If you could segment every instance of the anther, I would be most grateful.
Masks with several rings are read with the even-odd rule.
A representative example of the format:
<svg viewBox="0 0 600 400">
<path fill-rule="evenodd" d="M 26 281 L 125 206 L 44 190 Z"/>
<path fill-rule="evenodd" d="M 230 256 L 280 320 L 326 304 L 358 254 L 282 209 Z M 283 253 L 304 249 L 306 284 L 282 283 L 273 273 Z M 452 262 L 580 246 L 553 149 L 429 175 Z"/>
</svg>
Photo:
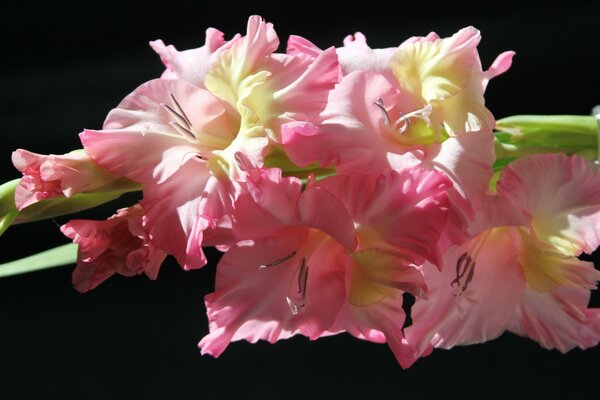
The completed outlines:
<svg viewBox="0 0 600 400">
<path fill-rule="evenodd" d="M 292 258 L 296 253 L 296 251 L 293 251 L 293 252 L 285 256 L 270 263 L 262 265 L 259 266 L 259 269 L 263 269 L 279 265 Z"/>
<path fill-rule="evenodd" d="M 177 131 L 189 140 L 193 141 L 196 140 L 196 136 L 188 129 L 180 125 L 178 122 L 174 121 L 170 121 L 169 124 L 174 127 Z"/>
<path fill-rule="evenodd" d="M 172 93 L 171 92 L 170 96 L 172 100 L 174 105 L 177 109 L 178 114 L 185 119 L 185 121 L 190 128 L 192 126 L 191 122 L 187 116 L 183 109 L 178 102 Z"/>
<path fill-rule="evenodd" d="M 197 138 L 193 132 L 192 124 L 181 106 L 176 99 L 172 93 L 170 95 L 172 101 L 173 107 L 169 106 L 170 105 L 163 103 L 159 103 L 168 113 L 174 120 L 169 122 L 169 124 L 174 127 L 177 131 L 187 139 L 194 142 Z"/>
<path fill-rule="evenodd" d="M 465 252 L 458 259 L 456 265 L 456 277 L 450 284 L 451 288 L 457 285 L 459 289 L 459 293 L 466 291 L 469 285 L 472 280 L 474 275 L 475 265 L 475 260 L 473 260 L 469 254 Z"/>
<path fill-rule="evenodd" d="M 414 111 L 407 114 L 401 114 L 401 115 L 392 126 L 394 130 L 398 131 L 401 134 L 408 130 L 410 126 L 410 118 L 418 118 L 422 120 L 429 126 L 431 125 L 430 116 L 432 109 L 431 103 L 420 109 Z"/>
<path fill-rule="evenodd" d="M 292 314 L 296 315 L 304 311 L 307 287 L 308 272 L 309 268 L 306 262 L 306 258 L 303 257 L 300 263 L 300 266 L 297 277 L 297 291 L 290 296 L 292 297 L 286 296 L 286 300 Z M 286 257 L 287 260 L 291 257 Z"/>
<path fill-rule="evenodd" d="M 389 126 L 391 124 L 391 120 L 383 102 L 384 101 L 380 98 L 378 98 L 373 104 L 379 108 L 382 112 L 384 117 L 384 124 Z"/>
<path fill-rule="evenodd" d="M 302 295 L 302 299 L 306 297 L 306 293 L 308 274 L 308 267 L 306 264 L 306 259 L 302 257 L 301 263 L 300 270 L 298 274 L 298 291 L 297 293 Z"/>
</svg>

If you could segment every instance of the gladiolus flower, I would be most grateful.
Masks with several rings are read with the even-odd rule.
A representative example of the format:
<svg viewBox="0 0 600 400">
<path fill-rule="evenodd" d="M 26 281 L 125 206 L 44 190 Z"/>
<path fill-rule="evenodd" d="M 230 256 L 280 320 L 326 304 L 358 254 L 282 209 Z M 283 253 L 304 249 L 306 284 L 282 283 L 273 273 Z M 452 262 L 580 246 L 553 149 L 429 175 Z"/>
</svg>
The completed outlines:
<svg viewBox="0 0 600 400">
<path fill-rule="evenodd" d="M 382 175 L 357 175 L 327 178 L 300 193 L 301 183 L 295 178 L 282 178 L 276 170 L 270 170 L 249 181 L 248 193 L 239 197 L 234 212 L 234 232 L 241 241 L 227 252 L 218 266 L 216 292 L 206 297 L 211 332 L 200 343 L 203 352 L 218 356 L 231 341 L 243 339 L 253 342 L 261 338 L 272 342 L 300 333 L 311 338 L 347 331 L 358 337 L 378 342 L 387 341 L 398 358 L 402 357 L 403 349 L 401 328 L 404 320 L 402 308 L 402 292 L 407 291 L 419 296 L 427 291 L 416 265 L 420 265 L 433 253 L 431 244 L 436 241 L 445 225 L 447 213 L 446 180 L 441 173 L 412 169 L 398 173 L 390 171 Z"/>
<path fill-rule="evenodd" d="M 413 347 L 413 358 L 407 366 L 420 356 L 428 354 L 434 347 L 449 349 L 456 345 L 477 343 L 493 339 L 506 330 L 529 337 L 539 342 L 543 347 L 566 352 L 575 347 L 587 348 L 600 343 L 600 309 L 588 307 L 590 293 L 600 278 L 600 271 L 595 270 L 593 264 L 575 258 L 583 252 L 590 253 L 600 245 L 600 174 L 597 167 L 576 156 L 570 158 L 563 155 L 535 155 L 513 162 L 504 170 L 498 183 L 498 195 L 488 198 L 488 205 L 472 225 L 473 235 L 467 242 L 450 250 L 445 256 L 441 272 L 432 266 L 424 266 L 423 271 L 430 290 L 428 300 L 418 299 L 412 309 L 413 325 L 406 329 L 407 342 Z M 588 223 L 582 223 L 584 217 Z"/>
<path fill-rule="evenodd" d="M 321 115 L 322 120 L 317 124 L 298 122 L 288 123 L 282 127 L 282 139 L 286 153 L 294 163 L 304 166 L 316 161 L 322 166 L 335 166 L 337 174 L 364 173 L 380 173 L 388 169 L 401 170 L 409 165 L 444 172 L 455 183 L 450 190 L 451 218 L 457 220 L 451 226 L 458 231 L 452 234 L 452 238 L 458 238 L 465 222 L 472 218 L 479 201 L 487 193 L 489 181 L 493 174 L 494 144 L 491 130 L 463 133 L 439 142 L 429 120 L 430 107 L 416 112 L 411 111 L 411 102 L 383 75 L 373 72 L 353 72 L 342 79 L 341 83 L 331 92 L 327 107 Z"/>
<path fill-rule="evenodd" d="M 14 166 L 24 174 L 15 191 L 15 201 L 17 209 L 21 210 L 30 205 L 49 198 L 68 197 L 78 193 L 84 193 L 117 190 L 128 184 L 126 180 L 103 169 L 90 159 L 86 153 L 80 150 L 63 155 L 45 155 L 33 153 L 22 149 L 13 152 L 12 159 Z"/>
<path fill-rule="evenodd" d="M 242 154 L 254 167 L 261 167 L 269 141 L 265 131 L 273 117 L 292 120 L 318 112 L 326 100 L 328 91 L 337 80 L 336 57 L 333 50 L 313 62 L 282 55 L 271 55 L 279 43 L 272 26 L 255 16 L 249 19 L 247 35 L 233 40 L 217 57 L 205 77 L 205 90 L 185 80 L 153 80 L 139 87 L 108 115 L 102 131 L 87 130 L 80 136 L 85 149 L 95 161 L 109 170 L 144 184 L 144 198 L 142 203 L 146 211 L 144 222 L 154 243 L 169 254 L 173 254 L 185 269 L 198 268 L 207 263 L 202 248 L 204 231 L 216 227 L 219 220 L 228 216 L 239 191 L 238 181 L 244 181 L 244 174 L 237 166 L 237 155 Z M 311 96 L 307 98 L 305 91 L 310 91 Z"/>
<path fill-rule="evenodd" d="M 428 105 L 432 106 L 431 118 L 434 124 L 443 124 L 447 132 L 452 134 L 483 129 L 493 129 L 494 119 L 489 110 L 485 108 L 483 94 L 489 80 L 509 69 L 515 52 L 505 52 L 499 55 L 488 71 L 483 72 L 477 50 L 477 46 L 481 38 L 479 31 L 472 27 L 466 27 L 449 38 L 441 39 L 433 33 L 424 38 L 408 41 L 399 47 L 391 62 L 392 69 L 403 92 L 410 98 L 414 109 L 420 109 Z"/>
<path fill-rule="evenodd" d="M 313 58 L 274 53 L 279 45 L 279 40 L 271 23 L 265 23 L 259 16 L 253 16 L 248 19 L 247 35 L 232 41 L 229 46 L 212 65 L 205 78 L 205 85 L 210 91 L 243 114 L 250 114 L 272 139 L 279 140 L 279 131 L 281 124 L 291 121 L 304 120 L 311 120 L 326 107 L 328 93 L 338 81 L 338 64 L 335 49 L 332 47 Z"/>
<path fill-rule="evenodd" d="M 118 210 L 116 214 L 105 221 L 79 220 L 73 220 L 62 226 L 60 231 L 79 245 L 77 266 L 73 273 L 73 283 L 76 289 L 81 292 L 86 292 L 93 289 L 115 273 L 126 276 L 132 276 L 144 273 L 151 279 L 156 279 L 159 268 L 166 256 L 164 252 L 154 246 L 150 241 L 147 233 L 142 225 L 143 210 L 141 206 L 136 205 L 131 207 Z"/>
</svg>

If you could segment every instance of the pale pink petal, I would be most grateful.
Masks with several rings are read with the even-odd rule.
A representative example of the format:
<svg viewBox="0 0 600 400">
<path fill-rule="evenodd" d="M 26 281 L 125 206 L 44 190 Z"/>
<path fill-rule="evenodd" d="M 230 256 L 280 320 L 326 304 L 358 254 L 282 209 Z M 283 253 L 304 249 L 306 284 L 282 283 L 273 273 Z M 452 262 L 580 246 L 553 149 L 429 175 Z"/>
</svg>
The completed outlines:
<svg viewBox="0 0 600 400">
<path fill-rule="evenodd" d="M 253 239 L 258 239 L 270 236 L 275 232 L 284 229 L 289 226 L 274 215 L 267 209 L 255 202 L 250 194 L 242 194 L 236 200 L 233 215 L 234 222 L 232 227 L 235 238 L 239 241 Z M 289 219 L 294 222 L 298 216 L 294 212 Z"/>
<path fill-rule="evenodd" d="M 283 224 L 292 225 L 298 221 L 298 202 L 301 190 L 302 184 L 298 178 L 292 177 L 283 177 L 281 169 L 275 168 L 266 169 L 260 170 L 258 175 L 247 181 L 246 188 L 256 203 L 273 215 Z"/>
<path fill-rule="evenodd" d="M 265 169 L 259 171 L 257 175 L 249 179 L 245 185 L 246 193 L 241 194 L 236 200 L 233 215 L 233 229 L 235 236 L 238 240 L 256 239 L 270 236 L 275 232 L 289 226 L 298 225 L 300 219 L 298 207 L 298 201 L 300 197 L 302 184 L 300 180 L 292 177 L 284 178 L 281 174 L 281 170 L 275 169 Z"/>
<path fill-rule="evenodd" d="M 401 45 L 406 45 L 421 42 L 432 42 L 440 39 L 440 37 L 437 33 L 433 32 L 431 32 L 426 36 L 425 37 L 419 36 L 415 36 L 411 37 L 403 42 Z"/>
<path fill-rule="evenodd" d="M 198 155 L 197 149 L 176 137 L 167 135 L 148 135 L 136 130 L 127 131 L 121 130 L 112 131 L 106 130 L 100 131 L 86 130 L 80 134 L 80 139 L 87 151 L 96 162 L 113 172 L 127 177 L 137 182 L 144 183 L 162 182 L 178 171 L 185 163 Z"/>
<path fill-rule="evenodd" d="M 338 62 L 335 49 L 332 47 L 320 53 L 297 77 L 297 72 L 289 68 L 282 68 L 281 71 L 273 70 L 273 85 L 279 89 L 272 94 L 279 107 L 284 110 L 287 118 L 302 119 L 313 118 L 324 109 L 327 103 L 329 93 L 338 81 Z M 284 75 L 293 74 L 293 78 Z"/>
<path fill-rule="evenodd" d="M 596 346 L 600 341 L 600 309 L 595 308 L 587 309 L 591 291 L 583 288 L 569 287 L 558 287 L 550 292 L 539 292 L 529 289 L 525 290 L 517 307 L 509 328 L 513 332 L 519 335 L 526 336 L 540 343 L 542 347 L 549 349 L 556 349 L 564 353 L 576 347 L 584 349 Z M 588 269 L 593 269 L 593 265 L 588 265 Z"/>
<path fill-rule="evenodd" d="M 218 97 L 229 103 L 232 107 L 236 107 L 239 97 L 238 89 L 242 81 L 259 69 L 265 58 L 275 51 L 279 45 L 279 40 L 272 24 L 264 21 L 261 17 L 254 15 L 249 18 L 246 35 L 233 41 L 228 49 L 222 52 L 212 64 L 205 77 L 205 86 Z"/>
<path fill-rule="evenodd" d="M 224 39 L 224 34 L 218 30 L 213 28 L 206 29 L 206 38 L 204 46 L 197 48 L 183 51 L 179 51 L 172 45 L 166 46 L 162 40 L 151 41 L 150 45 L 155 52 L 159 55 L 166 69 L 162 76 L 163 79 L 180 79 L 188 81 L 200 87 L 204 87 L 204 78 L 211 65 L 221 52 L 228 47 L 228 43 Z M 236 35 L 230 43 L 238 39 L 240 35 Z"/>
<path fill-rule="evenodd" d="M 198 156 L 209 157 L 211 151 L 224 148 L 233 140 L 237 127 L 230 119 L 223 104 L 210 93 L 184 81 L 159 79 L 145 83 L 124 99 L 119 106 L 110 112 L 101 131 L 86 130 L 80 136 L 87 153 L 99 164 L 112 172 L 142 183 L 161 182 L 167 179 L 188 161 Z M 176 121 L 163 104 L 173 108 L 175 99 L 190 120 L 192 130 L 198 139 L 190 140 L 170 123 Z"/>
<path fill-rule="evenodd" d="M 264 126 L 267 133 L 272 139 L 279 142 L 281 125 L 287 122 L 300 120 L 305 121 L 316 121 L 320 112 L 325 108 L 329 93 L 338 81 L 338 74 L 339 70 L 335 48 L 330 48 L 320 53 L 316 58 L 292 56 L 285 54 L 274 54 L 265 59 L 261 71 L 256 71 L 253 77 L 257 82 L 252 85 L 248 84 L 250 78 L 246 79 L 240 86 L 240 102 L 254 112 L 259 123 Z"/>
<path fill-rule="evenodd" d="M 268 55 L 276 51 L 279 45 L 279 40 L 272 24 L 264 21 L 260 16 L 255 15 L 248 18 L 246 36 L 235 42 L 233 46 L 232 52 L 238 52 L 238 56 L 243 57 L 245 65 L 249 69 L 254 69 Z"/>
<path fill-rule="evenodd" d="M 392 251 L 403 256 L 405 260 L 419 265 L 432 254 L 435 244 L 446 224 L 448 203 L 446 192 L 450 183 L 441 173 L 414 168 L 400 172 L 389 171 L 382 175 L 354 175 L 329 177 L 319 182 L 317 186 L 329 191 L 342 201 L 355 222 L 360 248 L 378 248 Z"/>
<path fill-rule="evenodd" d="M 336 148 L 334 141 L 329 139 L 335 139 L 335 136 L 322 134 L 318 126 L 309 122 L 299 121 L 295 121 L 284 124 L 281 128 L 282 144 L 284 145 L 286 154 L 296 165 L 303 166 L 309 165 L 317 159 L 321 165 L 333 165 L 336 160 L 336 156 L 335 152 Z"/>
<path fill-rule="evenodd" d="M 319 336 L 329 328 L 335 319 L 344 299 L 344 272 L 335 269 L 337 256 L 344 253 L 341 246 L 332 241 L 316 251 L 308 260 L 301 260 L 298 255 L 289 257 L 302 246 L 306 238 L 306 228 L 290 228 L 282 235 L 252 243 L 240 243 L 226 253 L 217 267 L 216 291 L 206 297 L 210 333 L 202 339 L 199 345 L 203 354 L 219 356 L 231 341 L 246 340 L 253 343 L 259 340 L 266 340 L 272 343 L 299 333 L 315 338 Z M 306 263 L 309 271 L 306 280 L 305 297 L 302 301 L 301 311 L 293 312 L 293 299 L 297 294 L 301 263 Z M 277 260 L 282 260 L 277 265 L 267 266 Z"/>
<path fill-rule="evenodd" d="M 498 193 L 513 201 L 525 215 L 530 216 L 534 231 L 540 239 L 552 245 L 564 254 L 571 255 L 578 255 L 582 252 L 591 253 L 600 245 L 600 170 L 590 162 L 578 156 L 568 156 L 561 154 L 532 155 L 515 161 L 505 168 L 497 185 Z"/>
<path fill-rule="evenodd" d="M 215 220 L 204 232 L 202 245 L 205 247 L 215 247 L 220 251 L 225 252 L 234 245 L 237 241 L 234 235 L 232 227 L 232 219 L 231 215 L 226 215 Z"/>
<path fill-rule="evenodd" d="M 462 197 L 476 204 L 488 193 L 489 182 L 493 174 L 493 165 L 495 160 L 494 145 L 494 137 L 492 132 L 488 130 L 469 132 L 449 138 L 439 145 L 431 145 L 427 150 L 423 164 L 424 168 L 433 168 L 444 173 L 452 180 L 457 191 Z"/>
<path fill-rule="evenodd" d="M 422 160 L 421 167 L 442 172 L 452 180 L 453 186 L 448 190 L 449 202 L 449 222 L 443 238 L 439 244 L 442 251 L 452 244 L 459 244 L 468 238 L 467 229 L 479 209 L 488 190 L 489 182 L 493 174 L 492 166 L 495 161 L 493 135 L 491 131 L 478 131 L 461 134 L 447 139 L 440 144 L 432 144 L 426 149 Z"/>
<path fill-rule="evenodd" d="M 483 83 L 484 89 L 489 81 L 493 78 L 504 73 L 511 67 L 513 58 L 516 53 L 513 51 L 505 51 L 496 57 L 494 61 L 487 71 L 484 71 L 484 76 L 485 78 Z"/>
<path fill-rule="evenodd" d="M 295 35 L 290 35 L 288 39 L 286 53 L 292 56 L 301 56 L 306 57 L 310 59 L 314 59 L 320 55 L 323 50 L 322 50 L 314 44 L 308 40 L 302 37 Z"/>
<path fill-rule="evenodd" d="M 319 229 L 338 241 L 345 248 L 349 251 L 354 250 L 357 244 L 357 240 L 356 233 L 352 218 L 346 209 L 344 203 L 338 198 L 332 194 L 318 187 L 314 187 L 303 192 L 298 203 L 298 207 L 300 212 L 300 219 L 304 225 Z"/>
<path fill-rule="evenodd" d="M 393 149 L 384 140 L 382 111 L 374 104 L 379 98 L 386 104 L 396 104 L 399 94 L 383 76 L 372 72 L 358 72 L 347 75 L 337 87 L 331 92 L 328 104 L 322 116 L 323 120 L 319 127 L 304 123 L 293 123 L 282 126 L 282 140 L 287 154 L 296 165 L 306 165 L 314 161 L 323 166 L 335 164 L 339 173 L 362 172 L 360 173 L 379 172 L 389 167 L 386 154 Z"/>
<path fill-rule="evenodd" d="M 144 225 L 148 232 L 151 240 L 155 245 L 167 253 L 174 255 L 180 265 L 186 270 L 201 267 L 207 262 L 202 249 L 203 231 L 213 225 L 215 221 L 231 211 L 231 182 L 220 180 L 210 174 L 201 161 L 195 161 L 186 164 L 162 184 L 147 184 L 144 188 L 144 197 L 141 203 L 146 211 L 144 219 Z"/>
<path fill-rule="evenodd" d="M 259 268 L 264 265 L 287 256 L 297 249 L 302 239 L 302 234 L 294 231 L 288 231 L 285 236 L 253 243 L 241 243 L 231 248 L 222 258 L 217 268 L 215 292 L 205 297 L 210 332 L 199 343 L 202 353 L 218 357 L 232 341 L 245 339 L 252 342 L 262 339 L 272 342 L 289 337 L 297 333 L 296 327 L 289 322 L 293 317 L 286 300 L 289 282 L 294 279 L 293 259 L 271 268 Z"/>
<path fill-rule="evenodd" d="M 428 289 L 428 297 L 424 299 L 417 299 L 411 311 L 413 322 L 405 331 L 406 338 L 413 351 L 413 361 L 431 352 L 432 347 L 449 349 L 457 345 L 480 343 L 496 338 L 506 329 L 525 286 L 525 281 L 518 260 L 518 236 L 509 228 L 497 228 L 483 233 L 461 246 L 452 248 L 444 257 L 444 265 L 440 272 L 434 265 L 426 264 L 423 268 Z M 469 269 L 464 267 L 468 261 L 469 256 L 474 262 L 471 280 L 469 281 Z"/>
<path fill-rule="evenodd" d="M 344 76 L 356 71 L 373 71 L 384 75 L 390 82 L 394 82 L 394 76 L 392 71 L 390 62 L 398 47 L 394 47 L 379 49 L 371 49 L 368 45 L 365 37 L 362 33 L 358 32 L 353 35 L 347 36 L 344 40 L 344 46 L 337 49 L 341 68 Z"/>
<path fill-rule="evenodd" d="M 504 197 L 497 195 L 488 195 L 483 198 L 481 205 L 475 213 L 474 218 L 470 220 L 469 227 L 469 232 L 472 236 L 496 227 L 507 227 L 512 226 L 516 227 L 528 225 L 528 221 L 514 204 Z"/>
<path fill-rule="evenodd" d="M 407 291 L 421 297 L 427 290 L 421 271 L 413 266 L 407 265 L 406 261 L 394 254 L 377 249 L 369 249 L 348 255 L 345 260 L 346 264 L 348 300 L 328 333 L 334 334 L 339 332 L 346 331 L 358 338 L 379 343 L 387 342 L 400 364 L 404 366 L 411 358 L 411 351 L 403 337 L 403 329 L 405 314 L 402 305 L 402 291 Z"/>
<path fill-rule="evenodd" d="M 403 299 L 400 290 L 394 298 L 385 298 L 381 302 L 365 307 L 355 307 L 351 305 L 347 305 L 341 313 L 331 330 L 334 332 L 341 330 L 345 331 L 360 339 L 366 340 L 377 343 L 387 343 L 400 365 L 405 368 L 411 365 L 411 349 L 407 344 L 403 334 L 403 327 L 405 320 L 405 313 L 402 307 Z"/>
</svg>

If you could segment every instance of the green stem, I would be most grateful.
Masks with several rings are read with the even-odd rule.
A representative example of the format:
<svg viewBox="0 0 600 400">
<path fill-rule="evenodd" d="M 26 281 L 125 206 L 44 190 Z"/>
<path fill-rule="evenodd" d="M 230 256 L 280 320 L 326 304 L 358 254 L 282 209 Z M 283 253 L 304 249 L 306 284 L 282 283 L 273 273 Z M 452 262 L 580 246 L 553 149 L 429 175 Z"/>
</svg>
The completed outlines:
<svg viewBox="0 0 600 400">
<path fill-rule="evenodd" d="M 0 264 L 0 278 L 46 269 L 72 264 L 76 262 L 77 256 L 77 244 L 70 243 L 30 256 L 17 260 L 2 264 Z"/>
<path fill-rule="evenodd" d="M 20 179 L 16 179 L 0 185 L 0 236 L 4 233 L 17 217 L 19 213 L 15 206 L 14 201 L 14 193 Z"/>
</svg>

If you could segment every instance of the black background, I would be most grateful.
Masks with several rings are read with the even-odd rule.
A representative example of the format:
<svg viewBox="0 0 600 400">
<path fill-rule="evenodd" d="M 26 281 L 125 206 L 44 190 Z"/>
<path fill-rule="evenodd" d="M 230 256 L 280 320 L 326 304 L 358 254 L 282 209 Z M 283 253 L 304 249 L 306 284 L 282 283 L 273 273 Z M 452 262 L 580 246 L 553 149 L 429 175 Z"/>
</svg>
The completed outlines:
<svg viewBox="0 0 600 400">
<path fill-rule="evenodd" d="M 234 342 L 219 359 L 200 355 L 195 344 L 208 331 L 202 296 L 212 291 L 217 252 L 208 250 L 210 264 L 202 270 L 185 273 L 169 258 L 157 280 L 115 277 L 83 296 L 70 287 L 71 266 L 0 280 L 0 399 L 62 398 L 69 399 L 384 398 L 430 398 L 437 396 L 469 398 L 568 398 L 584 394 L 597 396 L 599 348 L 565 354 L 541 349 L 535 342 L 507 334 L 488 344 L 435 352 L 406 371 L 401 369 L 386 346 L 359 341 L 345 334 L 312 342 L 300 337 L 274 344 Z M 474 25 L 483 32 L 479 50 L 485 68 L 504 49 L 518 52 L 511 71 L 491 82 L 486 97 L 488 106 L 497 117 L 527 113 L 588 114 L 593 105 L 600 102 L 600 64 L 597 23 L 600 13 L 598 2 L 554 2 L 515 4 L 505 2 L 437 3 L 422 1 L 389 3 L 363 0 L 354 5 L 348 2 L 285 2 L 245 5 L 224 1 L 186 3 L 179 1 L 134 4 L 111 1 L 39 6 L 25 1 L 1 5 L 0 142 L 0 182 L 18 177 L 10 161 L 10 152 L 19 147 L 42 153 L 62 153 L 80 146 L 76 135 L 84 128 L 100 128 L 106 113 L 136 86 L 159 75 L 164 68 L 146 42 L 159 38 L 182 49 L 202 45 L 206 27 L 217 27 L 229 36 L 245 30 L 247 16 L 256 12 L 274 24 L 283 44 L 290 33 L 305 36 L 323 48 L 340 44 L 346 35 L 362 30 L 372 47 L 395 46 L 411 35 L 424 35 L 433 30 L 447 37 L 463 26 Z M 13 227 L 0 240 L 0 262 L 22 257 L 66 242 L 53 221 Z M 116 208 L 135 200 L 131 198 L 81 215 L 105 219 Z M 58 225 L 69 219 L 57 218 Z"/>
</svg>

